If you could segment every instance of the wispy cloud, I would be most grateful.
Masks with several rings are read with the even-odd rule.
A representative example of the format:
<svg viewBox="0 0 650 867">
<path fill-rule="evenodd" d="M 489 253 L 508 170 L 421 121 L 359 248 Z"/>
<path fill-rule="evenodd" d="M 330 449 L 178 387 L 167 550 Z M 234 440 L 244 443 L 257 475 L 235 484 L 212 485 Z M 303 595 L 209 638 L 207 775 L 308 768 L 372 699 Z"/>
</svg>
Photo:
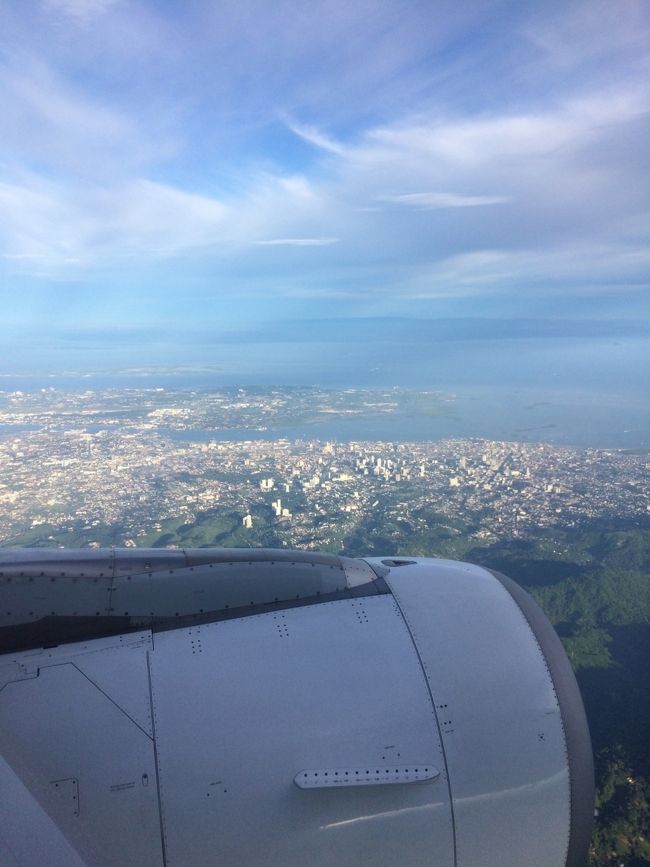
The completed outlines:
<svg viewBox="0 0 650 867">
<path fill-rule="evenodd" d="M 650 287 L 650 279 L 642 275 L 650 274 L 650 251 L 634 246 L 583 242 L 579 244 L 558 244 L 542 250 L 530 249 L 511 250 L 503 249 L 483 249 L 448 257 L 438 262 L 422 266 L 414 272 L 404 297 L 420 299 L 443 297 L 453 287 L 453 296 L 457 298 L 483 296 L 494 294 L 511 295 L 521 298 L 541 292 L 556 299 L 562 297 L 570 286 L 573 295 L 583 295 L 597 300 L 600 296 L 625 295 L 647 292 Z"/>
<path fill-rule="evenodd" d="M 3 232 L 4 259 L 15 263 L 37 261 L 41 267 L 48 266 L 56 270 L 71 264 L 82 264 L 88 267 L 153 255 L 166 257 L 221 242 L 228 233 L 226 226 L 227 208 L 216 200 L 183 192 L 168 186 L 141 179 L 118 188 L 73 189 L 31 177 L 21 185 L 0 184 L 0 211 L 12 215 Z"/>
<path fill-rule="evenodd" d="M 43 254 L 33 253 L 4 253 L 0 254 L 0 258 L 8 260 L 22 261 L 31 260 L 37 260 L 43 258 Z"/>
<path fill-rule="evenodd" d="M 59 12 L 76 19 L 86 22 L 104 13 L 122 0 L 43 0 L 43 4 L 46 10 L 55 12 Z"/>
<path fill-rule="evenodd" d="M 377 200 L 395 204 L 408 206 L 420 209 L 427 210 L 442 208 L 452 208 L 473 207 L 509 203 L 512 197 L 507 196 L 477 196 L 438 192 L 420 192 L 416 193 L 394 194 L 379 196 Z"/>
<path fill-rule="evenodd" d="M 322 150 L 338 155 L 343 155 L 345 152 L 343 145 L 314 127 L 307 125 L 302 125 L 293 121 L 287 121 L 287 126 L 296 136 L 310 144 Z"/>
<path fill-rule="evenodd" d="M 38 171 L 44 174 L 55 174 L 67 180 L 93 177 L 107 179 L 123 176 L 154 160 L 172 157 L 176 143 L 159 130 L 160 136 L 156 135 L 155 124 L 150 131 L 132 111 L 115 101 L 88 94 L 78 83 L 70 81 L 40 59 L 18 54 L 0 59 L 0 77 L 3 93 L 3 110 L 0 116 L 0 137 L 2 141 L 0 171 L 16 167 L 21 171 Z"/>
<path fill-rule="evenodd" d="M 256 240 L 252 243 L 262 246 L 287 246 L 302 247 L 327 246 L 338 243 L 340 239 L 336 238 L 277 238 L 273 239 Z"/>
<path fill-rule="evenodd" d="M 647 146 L 650 104 L 647 13 L 634 1 L 612 10 L 605 3 L 543 4 L 534 8 L 512 2 L 497 10 L 486 0 L 464 5 L 445 0 L 436 5 L 362 0 L 356 4 L 317 0 L 303 11 L 282 0 L 271 8 L 253 0 L 170 5 L 138 0 L 45 0 L 27 27 L 19 3 L 11 0 L 0 9 L 0 24 L 9 46 L 0 58 L 3 110 L 0 116 L 0 266 L 18 286 L 22 275 L 44 282 L 82 273 L 90 290 L 107 268 L 119 276 L 140 269 L 155 287 L 158 277 L 183 279 L 189 268 L 197 285 L 214 294 L 267 285 L 267 305 L 279 296 L 326 302 L 331 297 L 369 306 L 374 302 L 530 293 L 600 292 L 604 284 L 626 291 L 643 283 L 650 194 Z M 335 253 L 305 254 L 299 249 L 335 247 Z"/>
</svg>

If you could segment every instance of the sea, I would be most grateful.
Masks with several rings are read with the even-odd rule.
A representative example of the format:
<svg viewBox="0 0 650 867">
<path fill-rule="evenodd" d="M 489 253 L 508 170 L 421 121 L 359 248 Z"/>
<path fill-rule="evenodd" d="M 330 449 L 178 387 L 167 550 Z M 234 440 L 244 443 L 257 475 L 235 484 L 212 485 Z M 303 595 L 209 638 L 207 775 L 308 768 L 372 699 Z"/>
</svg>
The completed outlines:
<svg viewBox="0 0 650 867">
<path fill-rule="evenodd" d="M 504 441 L 537 442 L 580 447 L 650 451 L 650 342 L 646 340 L 547 340 L 457 341 L 432 347 L 361 343 L 357 345 L 321 344 L 261 345 L 247 348 L 224 346 L 209 357 L 187 359 L 189 364 L 169 363 L 123 369 L 49 372 L 0 371 L 0 393 L 54 388 L 69 391 L 141 388 L 155 388 L 192 390 L 231 387 L 314 386 L 330 389 L 404 389 L 435 391 L 441 395 L 440 412 L 433 414 L 365 414 L 330 417 L 276 427 L 208 430 L 159 430 L 164 434 L 179 440 L 205 441 L 209 440 L 312 439 L 339 441 L 426 441 L 447 438 L 481 438 Z"/>
</svg>

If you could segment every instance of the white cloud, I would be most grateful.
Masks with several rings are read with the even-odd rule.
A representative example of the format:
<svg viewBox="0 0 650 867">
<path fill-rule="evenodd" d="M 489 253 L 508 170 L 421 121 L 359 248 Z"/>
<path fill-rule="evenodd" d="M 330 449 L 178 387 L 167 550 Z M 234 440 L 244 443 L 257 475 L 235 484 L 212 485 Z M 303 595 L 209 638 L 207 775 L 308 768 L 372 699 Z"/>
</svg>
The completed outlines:
<svg viewBox="0 0 650 867">
<path fill-rule="evenodd" d="M 73 182 L 80 177 L 110 178 L 129 173 L 152 160 L 171 156 L 176 144 L 153 124 L 149 130 L 129 111 L 102 99 L 90 96 L 77 84 L 73 84 L 40 60 L 19 56 L 0 59 L 0 80 L 3 92 L 3 109 L 0 115 L 0 156 L 6 164 L 29 170 L 38 165 L 40 171 L 65 176 Z"/>
<path fill-rule="evenodd" d="M 257 240 L 252 243 L 262 246 L 293 246 L 297 247 L 310 246 L 328 246 L 339 242 L 339 238 L 274 238 L 276 239 Z"/>
<path fill-rule="evenodd" d="M 379 196 L 377 200 L 427 210 L 447 208 L 474 207 L 507 203 L 511 201 L 511 196 L 477 196 L 438 192 L 420 192 L 416 193 L 395 194 Z"/>
<path fill-rule="evenodd" d="M 643 120 L 644 100 L 641 92 L 626 90 L 562 104 L 554 111 L 484 117 L 386 125 L 371 129 L 335 152 L 330 146 L 312 173 L 271 174 L 268 170 L 239 176 L 236 191 L 224 196 L 186 191 L 178 185 L 148 179 L 126 160 L 124 177 L 91 177 L 89 182 L 51 181 L 36 173 L 18 173 L 0 188 L 0 207 L 6 216 L 0 229 L 4 262 L 27 269 L 37 256 L 42 268 L 90 267 L 170 257 L 236 261 L 247 246 L 269 250 L 269 267 L 288 267 L 291 249 L 338 245 L 336 286 L 327 274 L 302 283 L 301 291 L 352 292 L 424 297 L 515 289 L 518 280 L 539 285 L 567 280 L 576 284 L 595 275 L 578 255 L 568 269 L 567 249 L 585 250 L 584 237 L 591 237 L 590 262 L 599 243 L 609 250 L 626 248 L 632 258 L 642 246 L 645 178 L 636 161 L 643 161 L 635 123 Z M 91 123 L 112 136 L 113 117 L 100 114 Z M 617 257 L 622 276 L 631 279 L 632 267 Z M 271 248 L 287 248 L 287 257 L 271 256 Z M 68 113 L 74 128 L 76 109 Z"/>
<path fill-rule="evenodd" d="M 96 239 L 100 252 L 102 243 L 107 240 L 110 246 L 102 252 L 114 255 L 121 245 L 126 250 L 169 256 L 221 242 L 228 231 L 227 223 L 228 209 L 220 202 L 209 197 L 185 192 L 166 185 L 139 178 L 125 187 L 114 191 L 100 191 L 92 196 L 88 206 L 100 215 L 91 242 Z"/>
<path fill-rule="evenodd" d="M 299 124 L 294 121 L 287 121 L 288 128 L 297 136 L 308 143 L 320 149 L 334 154 L 341 155 L 345 154 L 345 149 L 342 144 L 333 139 L 312 126 Z"/>
<path fill-rule="evenodd" d="M 122 0 L 44 0 L 43 6 L 49 11 L 62 13 L 72 18 L 86 23 L 92 19 L 105 13 L 112 7 L 116 6 Z"/>
<path fill-rule="evenodd" d="M 53 186 L 32 178 L 22 184 L 0 183 L 0 211 L 5 217 L 0 235 L 4 259 L 18 263 L 24 260 L 28 266 L 31 260 L 45 263 L 62 261 L 73 254 L 79 242 L 70 229 L 77 223 L 76 209 L 58 198 L 57 191 Z"/>
<path fill-rule="evenodd" d="M 592 279 L 596 259 L 615 282 L 615 269 L 596 256 L 599 245 L 611 252 L 624 281 L 642 267 L 643 223 L 650 194 L 644 144 L 650 97 L 643 78 L 618 74 L 615 59 L 609 86 L 589 87 L 589 77 L 564 87 L 568 40 L 562 40 L 561 16 L 521 14 L 505 34 L 533 57 L 501 91 L 491 68 L 477 81 L 474 52 L 451 51 L 455 62 L 448 63 L 450 40 L 490 11 L 492 4 L 477 2 L 469 13 L 450 3 L 442 15 L 412 4 L 319 0 L 303 11 L 281 0 L 274 9 L 246 0 L 184 5 L 163 14 L 156 4 L 82 0 L 46 0 L 47 15 L 37 16 L 34 33 L 14 28 L 13 48 L 0 59 L 3 110 L 0 116 L 0 253 L 5 268 L 32 273 L 37 261 L 43 273 L 75 268 L 126 267 L 172 257 L 190 259 L 211 276 L 223 260 L 233 272 L 263 262 L 279 286 L 294 257 L 318 263 L 319 255 L 302 256 L 291 248 L 338 246 L 329 271 L 300 278 L 300 292 L 336 295 L 497 292 L 533 277 L 539 286 Z M 621 50 L 639 51 L 640 42 L 629 23 L 614 41 Z M 310 154 L 287 140 L 286 128 L 315 149 Z M 598 15 L 616 29 L 615 15 L 598 2 Z M 544 73 L 562 67 L 552 94 Z M 608 56 L 607 39 L 601 35 L 597 56 Z M 589 62 L 590 50 L 579 44 L 580 63 Z M 76 28 L 96 15 L 97 27 Z M 485 57 L 495 48 L 486 36 Z"/>
<path fill-rule="evenodd" d="M 3 253 L 5 254 L 0 254 L 0 258 L 8 260 L 22 261 L 27 260 L 37 260 L 43 258 L 43 254 L 31 253 Z"/>
<path fill-rule="evenodd" d="M 610 65 L 607 61 L 614 57 L 618 60 L 615 66 L 620 66 L 620 59 L 634 61 L 647 55 L 647 4 L 641 0 L 622 0 L 615 4 L 602 0 L 590 0 L 585 3 L 566 4 L 561 15 L 554 14 L 540 4 L 521 28 L 521 32 L 530 44 L 543 52 L 544 61 L 551 67 L 559 68 L 564 75 L 572 68 L 584 66 L 585 62 L 595 62 L 606 68 Z"/>
<path fill-rule="evenodd" d="M 190 192 L 146 178 L 135 178 L 105 185 L 98 183 L 79 185 L 49 181 L 35 173 L 24 173 L 12 183 L 0 183 L 0 212 L 7 217 L 0 226 L 0 257 L 17 269 L 22 267 L 31 273 L 37 259 L 41 275 L 49 268 L 54 277 L 73 263 L 87 270 L 128 263 L 147 263 L 164 258 L 241 256 L 244 248 L 254 245 L 263 248 L 327 247 L 340 242 L 334 235 L 293 233 L 272 234 L 284 228 L 303 230 L 321 219 L 322 199 L 305 179 L 295 176 L 256 175 L 249 189 L 237 197 L 226 200 Z"/>
<path fill-rule="evenodd" d="M 37 177 L 28 177 L 22 185 L 0 184 L 0 211 L 10 215 L 0 236 L 5 260 L 17 263 L 37 260 L 41 268 L 48 267 L 55 273 L 71 264 L 91 267 L 149 256 L 166 257 L 224 242 L 229 232 L 227 221 L 228 209 L 221 203 L 208 197 L 191 194 L 141 178 L 119 188 L 82 190 L 45 182 Z"/>
<path fill-rule="evenodd" d="M 356 149 L 356 160 L 378 164 L 400 157 L 422 160 L 444 161 L 470 172 L 474 166 L 487 166 L 491 161 L 543 156 L 563 148 L 585 145 L 587 137 L 597 138 L 604 127 L 626 123 L 647 115 L 650 104 L 650 86 L 618 88 L 605 93 L 568 100 L 551 109 L 543 109 L 535 112 L 499 113 L 456 120 L 434 119 L 433 121 L 395 124 L 370 130 Z"/>
<path fill-rule="evenodd" d="M 477 250 L 444 259 L 440 261 L 414 270 L 409 286 L 403 296 L 408 298 L 469 297 L 497 292 L 521 297 L 542 290 L 545 294 L 564 295 L 569 287 L 574 294 L 595 295 L 646 291 L 650 286 L 648 278 L 638 281 L 639 274 L 650 274 L 650 250 L 622 244 L 603 244 L 584 242 L 579 244 L 558 244 L 543 250 L 527 249 L 518 250 L 496 249 Z"/>
</svg>

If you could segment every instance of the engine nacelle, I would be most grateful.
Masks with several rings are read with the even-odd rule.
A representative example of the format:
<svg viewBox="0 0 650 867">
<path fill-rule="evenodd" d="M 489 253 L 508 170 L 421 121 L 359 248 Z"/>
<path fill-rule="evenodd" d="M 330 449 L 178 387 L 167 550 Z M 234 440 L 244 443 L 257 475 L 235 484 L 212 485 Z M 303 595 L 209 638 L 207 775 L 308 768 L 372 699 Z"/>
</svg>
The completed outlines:
<svg viewBox="0 0 650 867">
<path fill-rule="evenodd" d="M 588 730 L 577 683 L 558 637 L 532 598 L 507 577 L 470 564 L 423 558 L 356 560 L 306 552 L 225 549 L 70 551 L 4 549 L 0 561 L 0 864 L 56 867 L 60 865 L 239 865 L 431 865 L 435 867 L 576 867 L 586 862 L 593 812 L 593 768 Z"/>
</svg>

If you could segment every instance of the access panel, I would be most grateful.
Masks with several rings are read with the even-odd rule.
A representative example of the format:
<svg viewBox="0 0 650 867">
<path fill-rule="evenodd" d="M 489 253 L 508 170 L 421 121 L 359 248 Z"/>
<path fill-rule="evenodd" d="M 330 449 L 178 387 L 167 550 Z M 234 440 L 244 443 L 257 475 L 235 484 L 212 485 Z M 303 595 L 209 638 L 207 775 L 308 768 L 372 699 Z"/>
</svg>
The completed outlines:
<svg viewBox="0 0 650 867">
<path fill-rule="evenodd" d="M 80 860 L 94 867 L 114 867 L 121 864 L 162 867 L 163 861 L 153 739 L 150 731 L 151 725 L 147 667 L 148 633 L 34 651 L 0 659 L 0 754 L 6 764 L 0 778 L 0 793 L 22 799 L 37 818 L 30 820 L 22 807 L 23 831 L 14 838 L 26 846 L 25 836 L 34 832 L 42 843 L 20 851 L 23 863 L 35 867 L 78 862 L 63 857 L 70 848 Z"/>
<path fill-rule="evenodd" d="M 434 710 L 412 639 L 391 595 L 324 603 L 157 634 L 150 655 L 154 725 L 167 867 L 214 865 L 337 865 L 454 865 L 454 844 L 448 784 Z"/>
</svg>

